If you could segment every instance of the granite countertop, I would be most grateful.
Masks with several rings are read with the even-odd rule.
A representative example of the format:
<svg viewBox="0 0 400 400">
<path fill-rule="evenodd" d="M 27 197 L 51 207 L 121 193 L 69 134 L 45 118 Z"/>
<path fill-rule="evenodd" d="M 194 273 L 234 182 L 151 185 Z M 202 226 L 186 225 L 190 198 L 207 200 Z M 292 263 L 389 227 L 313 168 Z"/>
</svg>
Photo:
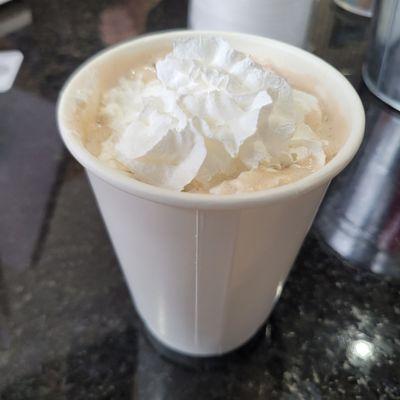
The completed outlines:
<svg viewBox="0 0 400 400">
<path fill-rule="evenodd" d="M 24 399 L 211 399 L 400 399 L 400 306 L 399 215 L 400 115 L 367 93 L 360 74 L 369 21 L 340 10 L 328 0 L 317 2 L 309 32 L 308 48 L 339 68 L 361 93 L 367 112 L 367 134 L 360 155 L 333 184 L 314 225 L 306 239 L 278 303 L 268 322 L 265 335 L 252 349 L 241 353 L 217 367 L 196 370 L 171 363 L 157 353 L 143 334 L 143 327 L 135 311 L 83 170 L 66 152 L 59 140 L 55 120 L 55 105 L 58 93 L 69 74 L 88 57 L 105 46 L 145 32 L 186 26 L 187 2 L 178 0 L 94 0 L 80 1 L 33 0 L 25 2 L 15 0 L 0 7 L 0 50 L 19 49 L 25 57 L 14 87 L 0 96 L 0 396 L 4 400 Z"/>
</svg>

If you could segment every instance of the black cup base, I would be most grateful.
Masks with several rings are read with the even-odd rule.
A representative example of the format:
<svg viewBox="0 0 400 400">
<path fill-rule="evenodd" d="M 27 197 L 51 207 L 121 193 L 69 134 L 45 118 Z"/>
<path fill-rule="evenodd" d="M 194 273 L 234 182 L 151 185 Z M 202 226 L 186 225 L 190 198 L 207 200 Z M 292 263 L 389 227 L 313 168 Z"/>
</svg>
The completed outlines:
<svg viewBox="0 0 400 400">
<path fill-rule="evenodd" d="M 241 346 L 229 352 L 216 356 L 192 356 L 173 350 L 162 343 L 145 327 L 144 328 L 147 338 L 152 345 L 161 356 L 169 361 L 191 369 L 207 369 L 219 367 L 229 362 L 242 359 L 248 355 L 264 340 L 268 339 L 269 335 L 269 331 L 265 322 L 252 337 L 245 343 Z"/>
</svg>

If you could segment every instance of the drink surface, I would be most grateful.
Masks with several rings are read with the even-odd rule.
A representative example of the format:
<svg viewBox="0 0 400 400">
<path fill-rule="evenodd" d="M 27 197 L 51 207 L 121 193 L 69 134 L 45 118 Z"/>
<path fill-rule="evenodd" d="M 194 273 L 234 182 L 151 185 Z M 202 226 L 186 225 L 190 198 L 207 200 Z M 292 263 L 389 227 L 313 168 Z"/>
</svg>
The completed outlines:
<svg viewBox="0 0 400 400">
<path fill-rule="evenodd" d="M 246 140 L 240 150 L 230 156 L 228 169 L 226 163 L 217 171 L 204 178 L 201 173 L 205 163 L 198 174 L 178 188 L 169 187 L 176 190 L 219 195 L 263 190 L 287 184 L 298 180 L 320 169 L 333 158 L 343 143 L 343 128 L 331 117 L 334 107 L 330 108 L 313 94 L 312 79 L 294 76 L 283 71 L 264 61 L 259 63 L 250 57 L 251 61 L 280 79 L 287 85 L 297 108 L 293 113 L 301 114 L 300 118 L 296 117 L 292 129 L 290 146 L 273 158 L 263 158 L 255 164 L 243 158 L 242 150 L 252 138 Z M 159 61 L 167 59 L 172 48 L 165 48 L 156 53 L 144 54 L 140 60 L 124 59 L 120 63 L 116 60 L 117 67 L 110 66 L 94 84 L 96 96 L 81 96 L 75 114 L 77 125 L 85 146 L 91 153 L 108 165 L 135 179 L 163 187 L 162 174 L 155 176 L 161 180 L 153 181 L 136 169 L 132 165 L 142 168 L 143 164 L 126 162 L 117 152 L 118 143 L 123 133 L 139 113 L 134 106 L 141 92 L 135 92 L 134 87 L 139 81 L 142 88 L 150 86 L 158 80 L 159 72 L 157 68 Z M 283 93 L 279 92 L 270 98 L 270 104 L 266 101 L 257 118 L 262 119 L 262 112 L 267 108 L 269 122 L 264 126 L 258 126 L 257 131 L 269 130 L 272 124 L 270 119 L 283 120 L 282 125 L 285 129 L 288 124 L 287 115 L 293 115 L 292 109 L 282 115 L 275 112 Z M 205 139 L 207 151 L 214 150 L 216 142 L 214 137 Z M 213 156 L 218 160 L 226 158 L 226 152 L 219 149 Z M 143 130 L 136 128 L 133 133 L 134 137 L 147 134 Z M 151 159 L 154 164 L 162 163 L 151 153 L 145 160 Z M 168 143 L 162 150 L 166 155 L 171 147 Z M 86 104 L 95 98 L 94 104 Z M 168 81 L 164 85 L 169 90 Z M 148 126 L 153 122 L 146 120 Z M 147 163 L 144 170 L 149 170 Z M 269 150 L 268 141 L 265 147 Z M 151 96 L 157 97 L 157 93 Z"/>
</svg>

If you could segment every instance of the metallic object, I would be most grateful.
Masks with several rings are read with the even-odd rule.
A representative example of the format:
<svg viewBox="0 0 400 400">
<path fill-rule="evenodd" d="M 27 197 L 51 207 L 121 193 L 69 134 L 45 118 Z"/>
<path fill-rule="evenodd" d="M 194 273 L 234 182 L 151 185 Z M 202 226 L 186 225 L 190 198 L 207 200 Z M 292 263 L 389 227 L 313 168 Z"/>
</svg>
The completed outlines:
<svg viewBox="0 0 400 400">
<path fill-rule="evenodd" d="M 400 110 L 400 0 L 378 0 L 375 9 L 375 14 L 373 19 L 371 40 L 367 56 L 366 62 L 363 68 L 363 78 L 368 87 L 375 95 L 395 109 Z"/>
<path fill-rule="evenodd" d="M 350 12 L 361 16 L 368 17 L 372 17 L 373 13 L 374 0 L 335 0 L 335 3 L 340 7 Z"/>
<path fill-rule="evenodd" d="M 351 265 L 387 275 L 400 277 L 400 120 L 400 115 L 370 94 L 370 99 L 367 114 L 366 133 L 362 147 L 352 163 L 332 184 L 316 220 L 316 226 L 319 233 L 335 252 Z"/>
</svg>

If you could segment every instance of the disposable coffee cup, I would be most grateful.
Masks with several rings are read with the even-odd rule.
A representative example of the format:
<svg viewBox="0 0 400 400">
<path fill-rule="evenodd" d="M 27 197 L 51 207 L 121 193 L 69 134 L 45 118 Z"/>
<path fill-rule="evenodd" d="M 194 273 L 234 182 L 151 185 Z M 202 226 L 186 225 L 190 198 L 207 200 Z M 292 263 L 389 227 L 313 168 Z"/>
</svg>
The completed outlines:
<svg viewBox="0 0 400 400">
<path fill-rule="evenodd" d="M 57 113 L 59 129 L 64 143 L 75 158 L 85 168 L 135 305 L 145 325 L 154 338 L 169 349 L 190 356 L 216 356 L 229 352 L 246 343 L 265 322 L 280 294 L 287 276 L 330 182 L 351 160 L 359 147 L 364 131 L 364 111 L 359 97 L 348 81 L 333 67 L 313 55 L 293 46 L 262 37 L 236 33 L 201 31 L 174 31 L 141 37 L 105 50 L 88 61 L 75 72 L 61 92 Z M 84 147 L 82 132 L 75 122 L 77 98 L 89 93 L 91 101 L 87 108 L 86 120 L 93 118 L 104 85 L 108 85 L 138 59 L 170 48 L 172 42 L 180 38 L 201 35 L 222 36 L 234 47 L 291 74 L 313 81 L 314 93 L 335 111 L 334 115 L 344 127 L 344 142 L 337 154 L 320 170 L 291 184 L 267 190 L 230 195 L 218 195 L 178 192 L 145 184 L 101 162 Z"/>
<path fill-rule="evenodd" d="M 201 30 L 210 30 L 232 31 L 259 35 L 278 40 L 303 48 L 307 47 L 307 39 L 314 1 L 313 0 L 219 0 L 192 0 L 189 2 L 188 23 L 192 29 Z"/>
</svg>

